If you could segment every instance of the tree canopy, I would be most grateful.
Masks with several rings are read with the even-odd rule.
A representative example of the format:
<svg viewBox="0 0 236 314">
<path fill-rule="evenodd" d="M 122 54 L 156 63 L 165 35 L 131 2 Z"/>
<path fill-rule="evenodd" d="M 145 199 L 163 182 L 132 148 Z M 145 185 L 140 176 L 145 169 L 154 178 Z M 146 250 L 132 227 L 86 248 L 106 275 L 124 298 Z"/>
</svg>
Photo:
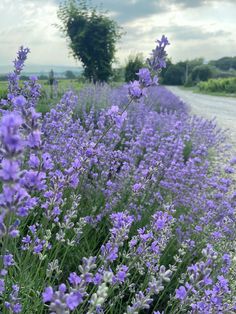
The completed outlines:
<svg viewBox="0 0 236 314">
<path fill-rule="evenodd" d="M 221 70 L 226 71 L 227 71 L 231 69 L 235 69 L 236 71 L 236 57 L 223 57 L 217 60 L 214 60 L 210 61 L 210 64 L 215 66 Z"/>
<path fill-rule="evenodd" d="M 185 74 L 185 66 L 182 61 L 177 64 L 169 64 L 167 69 L 163 75 L 163 83 L 167 85 L 182 85 L 184 84 Z"/>
<path fill-rule="evenodd" d="M 142 55 L 138 54 L 134 57 L 130 56 L 128 61 L 125 67 L 125 81 L 128 82 L 133 81 L 137 79 L 138 79 L 137 72 L 138 72 L 140 68 L 144 67 L 144 63 Z"/>
<path fill-rule="evenodd" d="M 212 78 L 213 74 L 211 67 L 208 65 L 201 65 L 193 68 L 192 75 L 192 80 L 195 82 L 202 81 L 206 81 L 210 78 Z"/>
<path fill-rule="evenodd" d="M 76 77 L 76 76 L 71 70 L 67 70 L 65 73 L 65 77 L 68 79 L 75 79 Z"/>
<path fill-rule="evenodd" d="M 67 0 L 59 7 L 58 16 L 62 23 L 61 29 L 69 41 L 69 46 L 75 58 L 82 62 L 84 69 L 84 74 L 86 78 L 93 82 L 102 81 L 102 82 L 107 81 L 112 73 L 112 63 L 115 57 L 115 45 L 118 39 L 121 36 L 120 29 L 116 22 L 107 17 L 104 12 L 99 11 L 95 8 L 92 8 L 87 5 L 86 1 L 78 0 Z"/>
</svg>

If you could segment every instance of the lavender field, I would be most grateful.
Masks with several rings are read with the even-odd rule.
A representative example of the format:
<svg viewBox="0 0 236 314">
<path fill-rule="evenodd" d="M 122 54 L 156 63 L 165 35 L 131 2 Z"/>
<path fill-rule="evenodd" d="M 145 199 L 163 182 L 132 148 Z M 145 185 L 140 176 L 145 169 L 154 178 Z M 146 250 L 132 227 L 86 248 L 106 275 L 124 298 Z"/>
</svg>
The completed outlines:
<svg viewBox="0 0 236 314">
<path fill-rule="evenodd" d="M 149 68 L 140 68 L 137 80 L 116 88 L 107 85 L 87 84 L 79 91 L 68 90 L 57 105 L 43 115 L 37 112 L 41 89 L 36 77 L 32 76 L 29 81 L 19 86 L 19 77 L 30 51 L 21 47 L 14 62 L 14 70 L 9 76 L 7 98 L 1 99 L 1 120 L 0 129 L 1 143 L 0 248 L 0 313 L 89 313 L 133 314 L 138 313 L 236 313 L 235 255 L 236 225 L 235 212 L 236 200 L 234 175 L 236 162 L 227 149 L 227 137 L 214 122 L 190 114 L 187 106 L 163 86 L 158 86 L 158 75 L 165 65 L 167 38 L 162 36 L 148 61 Z"/>
</svg>

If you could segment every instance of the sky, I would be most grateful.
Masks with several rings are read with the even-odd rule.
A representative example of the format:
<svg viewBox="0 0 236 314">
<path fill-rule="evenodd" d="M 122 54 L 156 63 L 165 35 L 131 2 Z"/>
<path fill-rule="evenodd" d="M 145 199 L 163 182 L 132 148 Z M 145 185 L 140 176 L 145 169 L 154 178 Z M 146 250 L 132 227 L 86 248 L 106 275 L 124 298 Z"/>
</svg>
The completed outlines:
<svg viewBox="0 0 236 314">
<path fill-rule="evenodd" d="M 155 40 L 164 34 L 168 37 L 171 44 L 168 48 L 168 54 L 174 62 L 203 56 L 207 60 L 215 59 L 225 56 L 236 56 L 236 0 L 108 0 L 90 0 L 93 5 L 103 4 L 103 8 L 109 11 L 109 16 L 121 25 L 125 33 L 117 45 L 117 65 L 124 65 L 129 56 L 138 53 L 143 53 L 144 57 L 148 57 L 150 52 L 155 46 Z M 74 66 L 81 65 L 70 55 L 67 41 L 54 25 L 59 23 L 57 12 L 60 0 L 0 0 L 0 65 L 9 65 L 14 58 L 19 46 L 24 45 L 31 49 L 31 54 L 28 63 L 32 65 L 57 65 Z"/>
</svg>

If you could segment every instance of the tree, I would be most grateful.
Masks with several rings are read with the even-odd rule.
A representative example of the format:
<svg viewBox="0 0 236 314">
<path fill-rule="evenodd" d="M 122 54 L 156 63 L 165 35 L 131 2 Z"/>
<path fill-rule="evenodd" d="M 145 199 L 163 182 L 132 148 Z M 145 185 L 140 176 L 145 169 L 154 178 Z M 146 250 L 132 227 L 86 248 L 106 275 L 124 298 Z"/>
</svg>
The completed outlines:
<svg viewBox="0 0 236 314">
<path fill-rule="evenodd" d="M 142 55 L 138 54 L 134 57 L 129 57 L 129 59 L 125 67 L 125 81 L 128 82 L 133 81 L 138 79 L 137 73 L 139 70 L 140 69 L 144 67 L 144 63 Z"/>
<path fill-rule="evenodd" d="M 167 85 L 183 85 L 185 78 L 185 64 L 182 63 L 184 62 L 178 62 L 180 63 L 169 65 L 169 66 L 163 78 L 163 83 Z"/>
<path fill-rule="evenodd" d="M 196 59 L 181 61 L 177 62 L 176 64 L 172 64 L 171 60 L 167 60 L 166 64 L 167 64 L 166 68 L 162 70 L 161 76 L 162 78 L 161 83 L 168 85 L 183 85 L 190 86 L 194 84 L 196 82 L 193 82 L 193 78 L 199 80 L 198 75 L 202 78 L 204 78 L 204 73 L 206 77 L 207 75 L 205 67 L 208 67 L 203 64 L 204 60 L 203 58 L 196 58 Z M 193 76 L 192 75 L 193 70 L 197 71 L 196 70 L 196 69 L 200 69 L 200 74 L 199 72 L 195 72 Z M 212 76 L 212 72 L 208 75 Z"/>
<path fill-rule="evenodd" d="M 211 67 L 207 65 L 200 65 L 195 67 L 192 72 L 192 80 L 195 82 L 203 81 L 207 81 L 210 78 L 212 78 L 213 74 Z"/>
<path fill-rule="evenodd" d="M 116 23 L 116 22 L 107 17 L 104 12 L 99 11 L 98 13 L 97 9 L 88 7 L 86 1 L 80 0 L 67 0 L 64 4 L 59 7 L 58 16 L 63 25 L 58 27 L 62 30 L 69 41 L 69 46 L 75 58 L 82 62 L 84 69 L 84 74 L 86 78 L 93 82 L 100 81 L 102 82 L 107 81 L 112 73 L 112 62 L 114 61 L 115 53 L 115 46 L 117 39 L 121 37 L 120 29 Z"/>
<path fill-rule="evenodd" d="M 210 65 L 214 65 L 215 66 L 221 70 L 223 71 L 227 71 L 231 68 L 233 67 L 234 59 L 235 58 L 228 57 L 225 57 L 221 58 L 217 60 L 213 60 L 209 62 Z"/>
<path fill-rule="evenodd" d="M 54 81 L 55 79 L 54 75 L 54 71 L 52 70 L 50 70 L 49 75 L 49 80 L 48 78 L 49 82 L 49 85 L 52 86 L 53 86 Z"/>
<path fill-rule="evenodd" d="M 121 67 L 113 69 L 112 80 L 114 82 L 123 82 L 124 80 L 125 75 L 125 71 L 124 67 Z"/>
<path fill-rule="evenodd" d="M 68 79 L 75 79 L 76 77 L 76 76 L 71 70 L 67 70 L 65 73 L 65 77 Z"/>
<path fill-rule="evenodd" d="M 173 65 L 172 61 L 169 57 L 166 61 L 166 67 L 162 69 L 162 70 L 160 74 L 159 81 L 162 85 L 163 82 L 164 84 L 165 78 L 166 73 L 169 68 L 169 67 Z"/>
<path fill-rule="evenodd" d="M 199 66 L 203 65 L 204 59 L 202 58 L 195 58 L 197 59 L 187 60 L 185 62 L 185 80 L 184 85 L 187 86 L 192 86 L 194 84 L 192 80 L 192 73 L 193 69 L 197 66 Z"/>
</svg>

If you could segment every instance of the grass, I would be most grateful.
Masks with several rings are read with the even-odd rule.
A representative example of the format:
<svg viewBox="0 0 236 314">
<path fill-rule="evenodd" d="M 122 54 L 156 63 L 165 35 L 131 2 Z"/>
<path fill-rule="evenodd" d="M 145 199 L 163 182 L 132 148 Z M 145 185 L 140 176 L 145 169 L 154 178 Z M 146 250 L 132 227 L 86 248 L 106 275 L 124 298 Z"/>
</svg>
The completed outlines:
<svg viewBox="0 0 236 314">
<path fill-rule="evenodd" d="M 3 98 L 5 98 L 7 94 L 7 90 L 8 82 L 4 81 L 0 81 L 0 99 Z"/>
<path fill-rule="evenodd" d="M 47 80 L 42 80 L 44 81 L 39 80 L 39 83 L 42 87 L 42 94 L 37 106 L 37 111 L 42 113 L 43 115 L 47 112 L 59 102 L 64 94 L 67 90 L 73 90 L 77 92 L 82 88 L 84 84 L 79 82 L 76 80 L 69 80 L 63 79 L 58 81 L 58 86 L 56 94 L 48 83 Z"/>
<path fill-rule="evenodd" d="M 75 80 L 62 79 L 58 80 L 58 91 L 57 93 L 53 92 L 53 91 L 47 80 L 40 80 L 38 81 L 42 88 L 42 94 L 39 101 L 36 109 L 43 114 L 47 112 L 54 106 L 59 102 L 63 95 L 67 90 L 71 90 L 71 89 L 77 92 L 82 88 L 84 84 L 79 82 L 76 80 Z M 7 81 L 0 81 L 0 99 L 5 98 L 7 97 L 7 93 L 8 83 Z"/>
</svg>

